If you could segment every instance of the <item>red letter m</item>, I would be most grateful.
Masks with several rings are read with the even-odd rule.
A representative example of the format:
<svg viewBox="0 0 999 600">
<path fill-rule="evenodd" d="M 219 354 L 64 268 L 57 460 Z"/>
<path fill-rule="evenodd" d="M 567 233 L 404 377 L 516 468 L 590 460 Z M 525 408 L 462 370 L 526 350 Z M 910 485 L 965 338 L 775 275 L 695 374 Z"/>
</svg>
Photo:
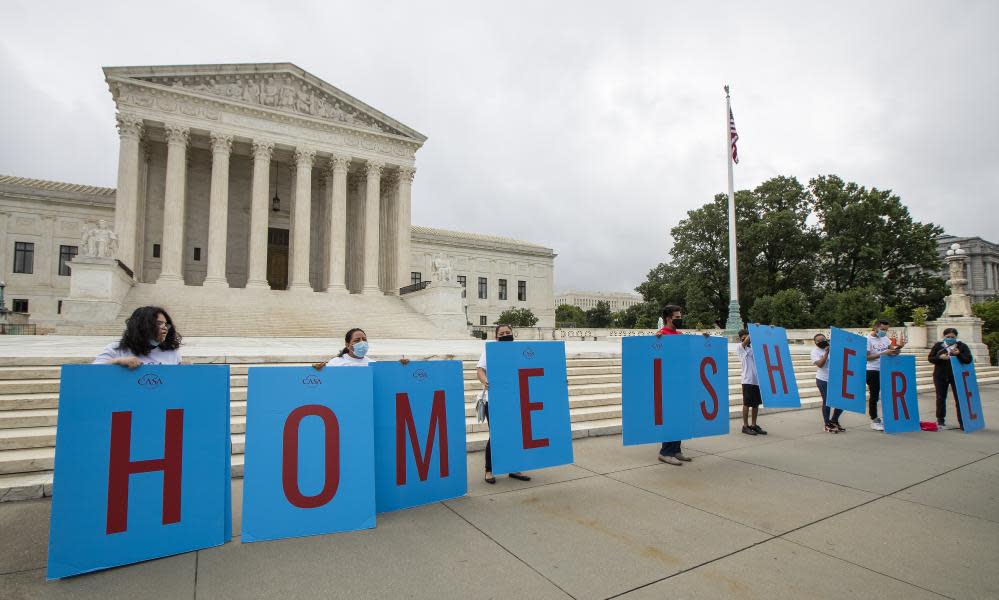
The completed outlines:
<svg viewBox="0 0 999 600">
<path fill-rule="evenodd" d="M 415 459 L 420 482 L 428 479 L 430 462 L 434 445 L 435 437 L 439 435 L 439 458 L 440 478 L 449 476 L 448 447 L 445 390 L 435 390 L 425 449 L 421 454 L 411 407 L 407 393 L 396 393 L 396 485 L 405 485 L 407 481 L 407 465 L 405 443 L 408 434 Z"/>
</svg>

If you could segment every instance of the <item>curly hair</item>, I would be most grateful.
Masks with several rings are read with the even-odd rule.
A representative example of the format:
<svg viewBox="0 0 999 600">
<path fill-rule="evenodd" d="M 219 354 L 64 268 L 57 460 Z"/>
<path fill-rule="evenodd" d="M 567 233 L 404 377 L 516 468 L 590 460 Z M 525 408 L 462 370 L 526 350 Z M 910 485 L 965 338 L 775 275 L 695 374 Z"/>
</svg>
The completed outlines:
<svg viewBox="0 0 999 600">
<path fill-rule="evenodd" d="M 344 355 L 349 353 L 350 345 L 350 341 L 354 334 L 354 333 L 359 331 L 366 334 L 361 328 L 351 328 L 345 335 L 345 346 L 339 353 L 336 357 L 341 357 Z"/>
<path fill-rule="evenodd" d="M 126 328 L 119 342 L 119 348 L 128 350 L 136 356 L 147 356 L 152 349 L 149 340 L 157 339 L 158 329 L 156 323 L 157 315 L 162 314 L 170 326 L 165 339 L 159 346 L 162 350 L 175 350 L 181 346 L 182 338 L 168 313 L 162 308 L 155 306 L 145 306 L 135 309 L 126 322 Z"/>
</svg>

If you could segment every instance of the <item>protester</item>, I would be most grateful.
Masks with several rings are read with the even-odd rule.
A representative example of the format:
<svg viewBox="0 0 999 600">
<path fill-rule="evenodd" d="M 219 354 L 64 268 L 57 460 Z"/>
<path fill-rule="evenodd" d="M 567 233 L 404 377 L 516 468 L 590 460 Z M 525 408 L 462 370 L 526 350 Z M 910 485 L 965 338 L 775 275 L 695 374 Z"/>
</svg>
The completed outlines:
<svg viewBox="0 0 999 600">
<path fill-rule="evenodd" d="M 749 332 L 744 329 L 737 332 L 740 342 L 736 348 L 736 353 L 740 360 L 742 373 L 741 377 L 743 406 L 742 411 L 742 433 L 750 435 L 767 435 L 767 431 L 763 430 L 757 423 L 758 411 L 762 403 L 762 399 Z"/>
<path fill-rule="evenodd" d="M 329 360 L 320 363 L 316 363 L 312 366 L 319 371 L 328 365 L 336 367 L 341 366 L 366 366 L 374 362 L 367 356 L 369 349 L 366 333 L 361 328 L 352 328 L 345 335 L 345 346 L 336 356 Z"/>
<path fill-rule="evenodd" d="M 103 350 L 94 360 L 93 364 L 113 364 L 135 369 L 144 364 L 165 365 L 176 365 L 181 363 L 180 347 L 182 338 L 174 326 L 172 319 L 164 309 L 154 306 L 136 308 L 126 322 L 126 328 L 120 340 L 107 346 Z"/>
<path fill-rule="evenodd" d="M 679 330 L 682 326 L 682 307 L 675 305 L 668 305 L 663 308 L 661 316 L 664 324 L 662 328 L 658 330 L 656 336 L 671 335 L 679 335 Z M 659 453 L 658 460 L 667 464 L 679 466 L 684 462 L 690 462 L 692 459 L 683 454 L 681 448 L 681 440 L 664 442 Z"/>
<path fill-rule="evenodd" d="M 959 407 L 959 403 L 950 358 L 955 356 L 961 364 L 969 364 L 973 361 L 970 349 L 965 343 L 958 340 L 958 333 L 957 329 L 950 327 L 943 330 L 943 339 L 935 343 L 929 353 L 928 359 L 934 366 L 933 379 L 936 395 L 936 415 L 938 430 L 946 428 L 946 407 L 948 388 L 952 390 L 955 402 L 959 428 L 963 430 L 963 421 Z"/>
<path fill-rule="evenodd" d="M 486 352 L 484 348 L 476 367 L 477 377 L 483 386 L 484 416 L 487 423 L 489 418 L 488 401 L 488 384 Z M 490 484 L 495 484 L 496 480 L 492 472 L 491 436 L 485 447 L 485 481 Z M 506 324 L 497 324 L 494 333 L 496 340 L 500 342 L 514 341 L 513 330 L 511 326 Z M 530 477 L 519 472 L 513 472 L 508 474 L 511 478 L 523 481 L 530 481 Z"/>
<path fill-rule="evenodd" d="M 830 344 L 825 335 L 820 333 L 813 336 L 813 341 L 816 347 L 812 349 L 810 357 L 813 364 L 816 368 L 816 385 L 819 390 L 822 401 L 822 413 L 824 424 L 824 430 L 829 433 L 839 433 L 846 430 L 839 424 L 839 418 L 844 410 L 837 408 L 833 410 L 826 404 L 829 375 L 829 364 Z"/>
<path fill-rule="evenodd" d="M 878 415 L 878 403 L 880 399 L 880 371 L 881 367 L 880 360 L 883 355 L 897 356 L 900 352 L 903 344 L 896 345 L 888 336 L 889 321 L 879 318 L 875 323 L 871 333 L 867 337 L 867 353 L 866 378 L 869 391 L 869 415 L 871 419 L 871 429 L 878 431 L 884 431 L 882 420 Z"/>
</svg>

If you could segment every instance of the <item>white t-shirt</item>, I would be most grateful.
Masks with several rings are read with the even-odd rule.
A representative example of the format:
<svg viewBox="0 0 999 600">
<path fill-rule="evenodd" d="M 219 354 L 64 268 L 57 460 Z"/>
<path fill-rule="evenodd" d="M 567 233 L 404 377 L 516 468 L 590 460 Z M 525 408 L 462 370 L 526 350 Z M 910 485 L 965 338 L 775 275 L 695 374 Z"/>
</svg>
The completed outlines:
<svg viewBox="0 0 999 600">
<path fill-rule="evenodd" d="M 151 350 L 147 355 L 137 357 L 142 364 L 161 365 L 178 365 L 181 361 L 181 354 L 179 349 L 173 350 L 163 350 L 158 347 Z M 114 360 L 119 358 L 136 356 L 126 348 L 119 348 L 119 343 L 115 342 L 106 346 L 100 354 L 94 359 L 93 364 L 109 364 Z"/>
<path fill-rule="evenodd" d="M 874 335 L 867 335 L 867 353 L 883 353 L 890 347 L 892 342 L 888 336 L 882 337 L 878 337 Z M 866 370 L 871 371 L 880 371 L 880 356 L 867 362 Z"/>
<path fill-rule="evenodd" d="M 341 355 L 343 356 L 334 357 L 328 362 L 328 366 L 339 367 L 357 367 L 366 366 L 371 363 L 375 362 L 366 356 L 359 358 L 355 358 L 347 354 Z"/>
<path fill-rule="evenodd" d="M 744 384 L 759 385 L 754 356 L 753 351 L 751 346 L 747 347 L 739 343 L 736 347 L 736 355 L 740 358 L 742 366 L 742 371 L 741 382 Z"/>
<path fill-rule="evenodd" d="M 486 357 L 486 353 L 487 352 L 483 351 L 476 365 L 476 368 L 481 368 L 486 371 L 486 364 L 487 366 Z"/>
<path fill-rule="evenodd" d="M 816 379 L 824 381 L 829 381 L 829 361 L 827 360 L 823 367 L 817 367 L 816 374 Z M 810 355 L 813 365 L 820 361 L 826 353 L 826 349 L 815 347 L 811 351 L 811 355 Z"/>
</svg>

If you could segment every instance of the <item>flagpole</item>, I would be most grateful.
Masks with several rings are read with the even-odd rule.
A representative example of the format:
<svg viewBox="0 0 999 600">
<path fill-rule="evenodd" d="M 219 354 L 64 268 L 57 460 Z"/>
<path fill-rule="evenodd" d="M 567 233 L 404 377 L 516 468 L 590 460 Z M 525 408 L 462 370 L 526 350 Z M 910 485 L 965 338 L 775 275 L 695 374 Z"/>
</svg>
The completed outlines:
<svg viewBox="0 0 999 600">
<path fill-rule="evenodd" d="M 736 242 L 736 225 L 733 174 L 732 138 L 731 111 L 729 86 L 725 84 L 726 102 L 725 124 L 727 138 L 728 196 L 728 216 L 730 297 L 729 310 L 725 329 L 727 334 L 733 335 L 743 327 L 738 296 L 738 276 Z"/>
</svg>

